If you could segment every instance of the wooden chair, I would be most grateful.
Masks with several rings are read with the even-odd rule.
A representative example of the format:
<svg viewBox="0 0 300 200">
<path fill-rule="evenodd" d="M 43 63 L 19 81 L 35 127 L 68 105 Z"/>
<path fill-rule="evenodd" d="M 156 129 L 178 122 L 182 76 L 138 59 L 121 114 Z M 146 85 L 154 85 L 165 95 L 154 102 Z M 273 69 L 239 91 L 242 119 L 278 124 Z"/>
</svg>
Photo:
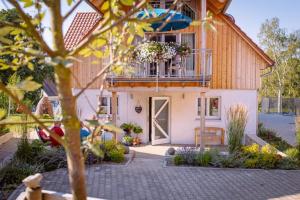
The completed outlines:
<svg viewBox="0 0 300 200">
<path fill-rule="evenodd" d="M 224 139 L 225 131 L 223 128 L 215 127 L 205 127 L 205 132 L 203 135 L 204 143 L 210 145 L 214 145 L 218 144 L 220 145 L 224 145 Z M 195 130 L 195 144 L 197 147 L 199 143 L 200 131 L 200 127 L 196 127 Z"/>
</svg>

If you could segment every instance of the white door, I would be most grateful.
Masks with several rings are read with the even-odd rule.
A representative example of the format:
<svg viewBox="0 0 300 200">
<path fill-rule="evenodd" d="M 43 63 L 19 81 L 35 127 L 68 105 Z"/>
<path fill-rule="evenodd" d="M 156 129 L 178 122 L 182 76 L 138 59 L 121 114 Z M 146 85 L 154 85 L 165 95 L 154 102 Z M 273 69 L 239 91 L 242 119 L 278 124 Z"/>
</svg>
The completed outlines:
<svg viewBox="0 0 300 200">
<path fill-rule="evenodd" d="M 170 143 L 170 98 L 168 97 L 152 97 L 152 110 L 151 114 L 152 120 L 152 137 L 151 135 L 152 141 L 152 145 Z"/>
</svg>

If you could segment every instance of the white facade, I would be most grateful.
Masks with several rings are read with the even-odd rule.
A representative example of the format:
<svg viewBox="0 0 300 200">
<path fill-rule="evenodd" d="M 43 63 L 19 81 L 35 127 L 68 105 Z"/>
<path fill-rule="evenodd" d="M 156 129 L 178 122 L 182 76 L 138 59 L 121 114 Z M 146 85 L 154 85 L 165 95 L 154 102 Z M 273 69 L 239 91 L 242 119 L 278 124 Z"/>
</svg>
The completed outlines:
<svg viewBox="0 0 300 200">
<path fill-rule="evenodd" d="M 169 97 L 170 101 L 170 144 L 194 144 L 194 130 L 196 127 L 200 127 L 200 121 L 197 115 L 197 100 L 200 96 L 200 88 L 159 88 L 158 92 L 153 88 L 126 88 L 117 90 L 118 102 L 117 126 L 123 123 L 133 122 L 139 125 L 143 128 L 143 134 L 140 136 L 143 142 L 149 142 L 149 125 L 151 117 L 149 110 L 149 105 L 150 97 Z M 226 127 L 226 110 L 228 110 L 231 105 L 242 104 L 248 108 L 248 121 L 246 129 L 246 133 L 252 134 L 256 134 L 257 124 L 257 90 L 218 90 L 210 89 L 206 94 L 207 97 L 219 97 L 220 117 L 210 118 L 212 117 L 207 117 L 206 122 L 206 126 L 211 127 Z M 90 118 L 94 115 L 98 102 L 99 90 L 93 89 L 89 89 L 77 99 L 78 112 L 79 116 L 82 120 Z M 142 109 L 141 113 L 137 113 L 134 108 L 141 105 Z M 105 91 L 104 96 L 111 97 L 111 92 Z M 78 90 L 74 89 L 75 94 Z M 225 136 L 225 144 L 226 142 L 226 134 Z"/>
</svg>

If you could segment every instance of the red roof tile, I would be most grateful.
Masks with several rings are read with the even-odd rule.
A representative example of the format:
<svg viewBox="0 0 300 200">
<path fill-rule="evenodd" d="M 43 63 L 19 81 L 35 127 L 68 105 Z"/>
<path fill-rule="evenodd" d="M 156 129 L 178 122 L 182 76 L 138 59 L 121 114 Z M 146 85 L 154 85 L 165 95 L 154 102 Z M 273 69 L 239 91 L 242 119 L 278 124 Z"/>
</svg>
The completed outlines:
<svg viewBox="0 0 300 200">
<path fill-rule="evenodd" d="M 77 13 L 66 34 L 64 39 L 66 48 L 71 49 L 80 43 L 92 30 L 96 28 L 96 24 L 100 21 L 101 17 L 100 13 L 94 12 L 80 12 L 82 13 Z"/>
</svg>

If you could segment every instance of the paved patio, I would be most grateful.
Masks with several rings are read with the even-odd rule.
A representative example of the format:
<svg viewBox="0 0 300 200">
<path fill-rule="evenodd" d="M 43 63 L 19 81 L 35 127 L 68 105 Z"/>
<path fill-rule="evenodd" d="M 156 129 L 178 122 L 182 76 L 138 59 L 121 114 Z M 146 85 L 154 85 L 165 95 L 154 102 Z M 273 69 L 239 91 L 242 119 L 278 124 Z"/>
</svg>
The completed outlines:
<svg viewBox="0 0 300 200">
<path fill-rule="evenodd" d="M 165 147 L 152 148 L 151 154 L 147 155 L 150 147 L 141 147 L 132 163 L 127 166 L 123 165 L 102 165 L 89 167 L 86 171 L 88 191 L 89 196 L 107 199 L 122 199 L 126 200 L 139 199 L 154 199 L 158 200 L 163 199 L 176 199 L 180 200 L 185 199 L 226 200 L 239 200 L 243 199 L 248 200 L 269 200 L 273 199 L 290 200 L 300 200 L 300 171 L 266 170 L 215 169 L 211 168 L 187 167 L 163 167 L 162 151 Z M 63 169 L 44 174 L 44 178 L 42 183 L 43 189 L 52 190 L 69 193 L 67 171 Z M 19 192 L 24 190 L 22 185 L 9 199 L 15 199 Z"/>
</svg>

